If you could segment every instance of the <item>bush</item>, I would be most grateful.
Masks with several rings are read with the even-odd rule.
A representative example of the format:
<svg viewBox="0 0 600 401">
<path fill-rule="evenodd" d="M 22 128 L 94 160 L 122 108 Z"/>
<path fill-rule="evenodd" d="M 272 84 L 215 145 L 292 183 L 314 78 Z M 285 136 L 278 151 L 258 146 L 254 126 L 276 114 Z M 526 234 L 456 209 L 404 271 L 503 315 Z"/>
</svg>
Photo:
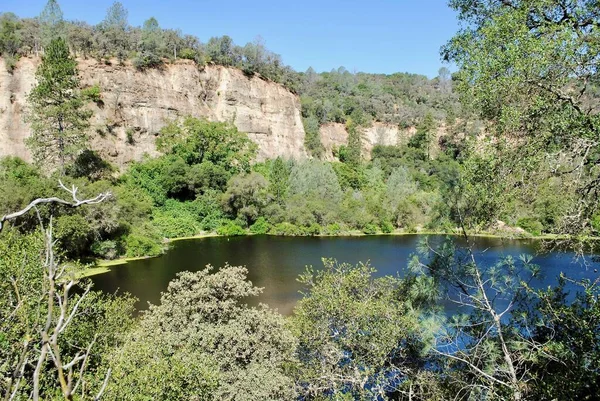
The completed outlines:
<svg viewBox="0 0 600 401">
<path fill-rule="evenodd" d="M 87 149 L 79 154 L 72 165 L 68 166 L 66 170 L 66 174 L 75 178 L 87 177 L 92 181 L 96 181 L 104 178 L 108 178 L 114 172 L 115 168 L 108 162 L 102 159 L 100 155 L 95 151 Z"/>
<path fill-rule="evenodd" d="M 126 142 L 131 145 L 133 145 L 135 142 L 134 137 L 134 133 L 133 129 L 129 128 L 126 131 Z"/>
<path fill-rule="evenodd" d="M 217 234 L 224 236 L 238 236 L 245 235 L 246 231 L 240 226 L 232 221 L 227 221 L 226 223 L 222 225 L 217 228 Z"/>
<path fill-rule="evenodd" d="M 322 228 L 318 223 L 314 223 L 312 224 L 304 230 L 307 235 L 315 236 L 320 234 L 322 230 Z"/>
<path fill-rule="evenodd" d="M 64 215 L 57 218 L 55 222 L 55 235 L 62 248 L 70 258 L 74 258 L 84 256 L 88 250 L 92 237 L 92 229 L 88 221 L 82 215 Z"/>
<path fill-rule="evenodd" d="M 378 232 L 378 227 L 373 224 L 367 224 L 362 230 L 364 234 L 370 235 L 375 234 Z"/>
<path fill-rule="evenodd" d="M 220 212 L 214 212 L 216 213 L 211 213 L 203 218 L 200 224 L 201 229 L 205 231 L 214 231 L 220 226 L 223 219 L 223 214 Z"/>
<path fill-rule="evenodd" d="M 189 48 L 183 48 L 179 53 L 179 57 L 183 59 L 194 60 L 196 60 L 197 54 L 198 53 L 194 50 Z"/>
<path fill-rule="evenodd" d="M 333 223 L 326 226 L 325 230 L 325 234 L 330 235 L 336 235 L 340 233 L 342 229 L 341 230 L 341 226 L 337 223 Z"/>
<path fill-rule="evenodd" d="M 99 85 L 98 86 L 97 84 L 90 87 L 85 88 L 81 90 L 81 94 L 84 99 L 97 103 L 101 102 L 101 91 Z"/>
<path fill-rule="evenodd" d="M 19 58 L 19 56 L 15 56 L 5 55 L 4 56 L 5 65 L 7 72 L 11 73 L 15 70 L 17 62 L 18 62 Z"/>
<path fill-rule="evenodd" d="M 596 231 L 596 233 L 600 233 L 600 211 L 593 216 L 592 217 L 591 221 L 591 225 L 594 231 Z"/>
<path fill-rule="evenodd" d="M 394 228 L 392 224 L 389 221 L 385 221 L 381 223 L 381 231 L 384 233 L 388 234 L 393 232 Z"/>
<path fill-rule="evenodd" d="M 517 226 L 523 229 L 529 233 L 536 236 L 540 236 L 543 230 L 543 226 L 541 222 L 535 218 L 531 217 L 520 218 L 517 222 Z"/>
<path fill-rule="evenodd" d="M 169 213 L 158 212 L 154 214 L 153 223 L 157 228 L 160 235 L 167 238 L 172 238 L 192 236 L 198 234 L 200 227 L 193 219 L 186 217 L 175 216 Z"/>
<path fill-rule="evenodd" d="M 129 257 L 155 256 L 161 254 L 163 249 L 161 245 L 157 242 L 156 238 L 153 238 L 140 233 L 132 233 L 127 236 L 125 240 L 126 248 L 126 256 Z"/>
<path fill-rule="evenodd" d="M 269 233 L 273 235 L 292 236 L 298 236 L 303 235 L 303 231 L 297 226 L 290 223 L 284 222 L 276 225 L 271 229 Z"/>
<path fill-rule="evenodd" d="M 95 256 L 109 260 L 116 259 L 121 253 L 120 247 L 116 241 L 107 240 L 105 241 L 96 242 L 92 245 L 91 250 Z"/>
<path fill-rule="evenodd" d="M 257 219 L 257 220 L 250 228 L 250 232 L 254 234 L 266 234 L 270 231 L 271 226 L 266 220 L 263 216 Z"/>
<path fill-rule="evenodd" d="M 133 59 L 133 64 L 135 68 L 141 71 L 151 68 L 157 68 L 161 66 L 162 62 L 161 58 L 154 54 L 150 52 L 143 52 Z"/>
</svg>

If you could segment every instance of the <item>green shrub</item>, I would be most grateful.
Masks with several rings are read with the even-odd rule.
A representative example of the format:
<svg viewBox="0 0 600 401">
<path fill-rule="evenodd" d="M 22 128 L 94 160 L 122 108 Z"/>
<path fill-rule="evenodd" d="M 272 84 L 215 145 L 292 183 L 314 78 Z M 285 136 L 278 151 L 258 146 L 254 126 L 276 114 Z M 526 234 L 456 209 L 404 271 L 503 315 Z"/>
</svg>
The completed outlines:
<svg viewBox="0 0 600 401">
<path fill-rule="evenodd" d="M 529 233 L 536 236 L 540 236 L 543 230 L 543 226 L 541 222 L 535 218 L 531 217 L 520 218 L 517 222 L 517 226 L 523 229 Z"/>
<path fill-rule="evenodd" d="M 133 145 L 135 142 L 134 137 L 134 133 L 133 129 L 129 128 L 126 131 L 126 142 L 131 145 Z"/>
<path fill-rule="evenodd" d="M 94 255 L 98 257 L 110 260 L 115 259 L 121 254 L 120 248 L 117 242 L 111 240 L 102 241 L 96 242 L 92 245 L 91 250 Z"/>
<path fill-rule="evenodd" d="M 250 232 L 254 234 L 267 234 L 272 226 L 266 221 L 267 220 L 263 217 L 259 217 L 256 221 L 250 228 Z"/>
<path fill-rule="evenodd" d="M 271 229 L 269 233 L 273 235 L 292 236 L 298 236 L 303 235 L 302 230 L 297 226 L 290 223 L 284 222 L 276 225 Z"/>
<path fill-rule="evenodd" d="M 126 248 L 126 256 L 129 257 L 156 256 L 163 252 L 162 246 L 158 243 L 156 239 L 142 234 L 136 233 L 132 233 L 127 236 L 125 240 Z"/>
<path fill-rule="evenodd" d="M 84 99 L 97 103 L 101 101 L 101 90 L 98 84 L 97 84 L 90 87 L 85 88 L 81 90 L 81 94 Z"/>
<path fill-rule="evenodd" d="M 591 225 L 594 231 L 596 231 L 596 233 L 600 233 L 600 211 L 593 216 L 592 217 L 591 221 Z"/>
<path fill-rule="evenodd" d="M 375 234 L 378 232 L 378 229 L 376 225 L 372 224 L 367 224 L 362 230 L 364 234 L 370 235 Z"/>
<path fill-rule="evenodd" d="M 157 228 L 160 235 L 167 238 L 174 238 L 192 236 L 197 234 L 200 230 L 200 225 L 198 224 L 192 219 L 184 217 L 179 217 L 163 212 L 154 213 L 153 223 Z"/>
<path fill-rule="evenodd" d="M 245 235 L 246 231 L 240 226 L 232 221 L 227 221 L 226 223 L 222 225 L 217 228 L 217 234 L 225 236 L 238 236 Z"/>
<path fill-rule="evenodd" d="M 220 226 L 223 219 L 223 214 L 220 212 L 214 212 L 216 213 L 211 213 L 203 218 L 200 224 L 201 229 L 205 231 L 214 231 Z"/>
<path fill-rule="evenodd" d="M 16 66 L 17 63 L 20 57 L 18 55 L 16 56 L 4 55 L 5 66 L 7 71 L 11 73 L 15 70 Z"/>
<path fill-rule="evenodd" d="M 77 214 L 75 215 L 65 215 L 58 217 L 55 221 L 55 229 L 54 233 L 62 248 L 70 258 L 75 258 L 83 256 L 88 249 L 92 238 L 92 229 L 88 221 L 82 216 Z"/>
<path fill-rule="evenodd" d="M 315 236 L 320 234 L 322 230 L 322 228 L 318 223 L 314 223 L 304 229 L 304 230 L 307 235 Z"/>
<path fill-rule="evenodd" d="M 197 54 L 198 53 L 194 50 L 189 48 L 184 48 L 179 52 L 178 56 L 183 59 L 194 60 L 196 60 Z"/>
<path fill-rule="evenodd" d="M 325 231 L 324 229 L 325 234 L 330 235 L 335 235 L 339 234 L 342 230 L 341 226 L 337 223 L 333 223 L 326 226 Z"/>
<path fill-rule="evenodd" d="M 162 64 L 162 59 L 156 55 L 150 52 L 143 52 L 133 59 L 133 64 L 135 68 L 141 71 L 151 68 L 159 68 Z"/>
<path fill-rule="evenodd" d="M 394 228 L 392 224 L 388 221 L 385 221 L 380 224 L 381 230 L 384 233 L 388 234 L 393 232 Z"/>
</svg>

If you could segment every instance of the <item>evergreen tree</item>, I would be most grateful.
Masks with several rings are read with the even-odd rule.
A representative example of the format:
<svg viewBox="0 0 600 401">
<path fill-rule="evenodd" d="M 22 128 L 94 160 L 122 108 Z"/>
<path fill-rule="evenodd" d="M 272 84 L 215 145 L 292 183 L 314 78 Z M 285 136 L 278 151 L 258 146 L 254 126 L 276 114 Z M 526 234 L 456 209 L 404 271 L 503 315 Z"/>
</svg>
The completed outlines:
<svg viewBox="0 0 600 401">
<path fill-rule="evenodd" d="M 100 26 L 106 40 L 107 47 L 115 53 L 121 63 L 126 59 L 128 47 L 127 35 L 127 31 L 129 27 L 128 20 L 128 12 L 120 2 L 115 1 L 107 11 L 106 15 Z"/>
<path fill-rule="evenodd" d="M 156 54 L 161 50 L 163 42 L 162 31 L 157 20 L 153 16 L 144 22 L 142 29 L 142 41 L 141 46 L 144 51 Z"/>
<path fill-rule="evenodd" d="M 64 39 L 59 38 L 52 41 L 47 47 L 41 63 L 36 72 L 37 84 L 32 90 L 28 98 L 30 108 L 27 119 L 32 129 L 32 134 L 27 143 L 32 152 L 36 162 L 52 165 L 59 164 L 63 173 L 66 162 L 75 157 L 85 145 L 87 138 L 85 132 L 89 125 L 90 111 L 83 109 L 84 105 L 78 90 L 79 84 L 76 61 L 70 56 L 68 47 Z"/>
<path fill-rule="evenodd" d="M 433 136 L 436 125 L 435 121 L 431 113 L 427 113 L 424 118 L 421 122 L 417 127 L 417 131 L 415 135 L 409 140 L 408 146 L 421 150 L 428 161 L 430 158 L 430 146 Z"/>
<path fill-rule="evenodd" d="M 282 204 L 287 194 L 287 191 L 291 169 L 290 164 L 285 162 L 281 157 L 277 157 L 273 162 L 271 166 L 270 175 L 270 186 L 269 190 L 274 196 L 276 201 Z"/>
<path fill-rule="evenodd" d="M 55 0 L 48 0 L 46 5 L 38 17 L 41 30 L 41 42 L 45 49 L 53 40 L 61 37 L 65 38 L 65 23 L 63 17 L 63 13 L 57 1 Z"/>
<path fill-rule="evenodd" d="M 348 144 L 346 154 L 346 159 L 347 163 L 354 166 L 359 166 L 361 159 L 362 147 L 361 140 L 360 129 L 356 123 L 355 123 L 350 117 L 346 123 L 346 128 L 348 132 Z"/>
</svg>

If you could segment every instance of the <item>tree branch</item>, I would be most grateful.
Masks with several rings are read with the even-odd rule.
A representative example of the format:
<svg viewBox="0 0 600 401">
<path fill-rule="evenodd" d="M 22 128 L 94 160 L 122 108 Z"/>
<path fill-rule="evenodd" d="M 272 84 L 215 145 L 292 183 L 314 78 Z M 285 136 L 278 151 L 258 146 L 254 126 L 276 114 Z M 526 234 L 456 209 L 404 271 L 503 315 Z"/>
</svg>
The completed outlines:
<svg viewBox="0 0 600 401">
<path fill-rule="evenodd" d="M 30 203 L 22 210 L 5 215 L 0 218 L 0 233 L 4 227 L 4 222 L 15 219 L 24 215 L 37 206 L 43 204 L 49 204 L 54 203 L 63 205 L 74 208 L 84 205 L 97 204 L 102 202 L 108 199 L 112 196 L 111 192 L 101 193 L 95 197 L 90 199 L 80 200 L 77 196 L 78 188 L 73 185 L 69 190 L 59 179 L 59 186 L 72 196 L 72 200 L 68 201 L 57 197 L 43 198 L 39 198 L 34 200 Z"/>
</svg>

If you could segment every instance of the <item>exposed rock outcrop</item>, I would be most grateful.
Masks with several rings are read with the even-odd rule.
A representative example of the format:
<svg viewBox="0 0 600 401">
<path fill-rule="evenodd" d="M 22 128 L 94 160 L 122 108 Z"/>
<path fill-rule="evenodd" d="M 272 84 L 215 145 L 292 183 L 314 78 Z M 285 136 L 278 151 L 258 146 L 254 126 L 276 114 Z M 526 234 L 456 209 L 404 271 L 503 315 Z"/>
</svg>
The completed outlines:
<svg viewBox="0 0 600 401">
<path fill-rule="evenodd" d="M 212 121 L 231 122 L 259 146 L 258 160 L 278 157 L 300 159 L 308 157 L 304 144 L 305 134 L 298 97 L 279 84 L 248 76 L 238 69 L 212 65 L 199 69 L 193 62 L 181 60 L 158 69 L 150 69 L 141 73 L 130 65 L 108 64 L 89 59 L 79 61 L 81 87 L 100 86 L 101 101 L 88 104 L 93 111 L 90 132 L 91 147 L 121 167 L 134 160 L 140 160 L 144 154 L 156 155 L 155 138 L 163 126 L 176 118 L 186 116 L 203 117 Z M 35 72 L 39 59 L 21 58 L 12 74 L 7 72 L 0 57 L 0 156 L 13 155 L 32 160 L 24 141 L 30 134 L 29 126 L 24 122 L 27 96 L 35 82 Z M 414 128 L 402 130 L 395 125 L 375 122 L 371 127 L 362 129 L 363 157 L 368 158 L 374 145 L 394 145 L 405 143 L 415 132 Z M 334 149 L 347 143 L 348 135 L 344 124 L 330 123 L 320 127 L 321 140 L 325 150 L 324 159 L 334 160 Z M 445 131 L 441 126 L 437 137 Z"/>
<path fill-rule="evenodd" d="M 374 146 L 377 145 L 398 145 L 406 142 L 416 131 L 413 127 L 405 130 L 401 130 L 395 125 L 374 122 L 371 127 L 364 128 L 361 133 L 363 157 L 369 157 Z M 334 160 L 334 149 L 346 144 L 348 140 L 348 133 L 344 124 L 336 123 L 330 123 L 321 126 L 320 131 L 321 140 L 325 150 L 325 158 L 328 160 Z"/>
<path fill-rule="evenodd" d="M 137 71 L 131 66 L 109 65 L 92 60 L 80 60 L 79 66 L 82 86 L 100 85 L 102 101 L 89 106 L 95 111 L 91 121 L 90 139 L 93 148 L 119 165 L 140 159 L 144 153 L 156 154 L 154 140 L 159 131 L 166 123 L 180 116 L 204 117 L 213 121 L 231 122 L 259 145 L 258 160 L 279 156 L 290 158 L 305 158 L 304 135 L 298 98 L 280 85 L 254 77 L 246 77 L 241 70 L 219 66 L 207 66 L 200 71 L 193 62 L 180 61 L 159 70 Z M 23 120 L 27 95 L 35 83 L 35 71 L 38 60 L 22 57 L 12 75 L 0 66 L 0 155 L 15 155 L 30 161 L 30 155 L 23 142 L 30 133 L 28 125 Z"/>
</svg>

